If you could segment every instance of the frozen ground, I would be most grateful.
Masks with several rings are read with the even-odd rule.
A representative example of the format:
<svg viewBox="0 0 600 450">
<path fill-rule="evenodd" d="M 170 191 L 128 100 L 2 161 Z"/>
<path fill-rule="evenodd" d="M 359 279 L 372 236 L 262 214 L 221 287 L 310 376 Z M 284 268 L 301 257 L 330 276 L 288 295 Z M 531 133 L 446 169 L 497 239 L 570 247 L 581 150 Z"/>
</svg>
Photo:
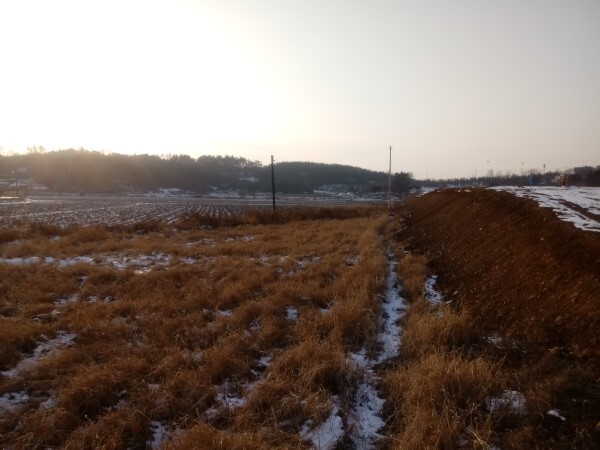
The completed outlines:
<svg viewBox="0 0 600 450">
<path fill-rule="evenodd" d="M 57 225 L 63 227 L 78 225 L 109 224 L 129 224 L 147 220 L 163 220 L 171 222 L 185 215 L 194 213 L 216 217 L 227 217 L 249 208 L 261 209 L 269 206 L 265 202 L 222 200 L 205 199 L 184 197 L 160 197 L 156 198 L 142 197 L 133 197 L 49 196 L 45 197 L 33 197 L 21 202 L 0 202 L 0 225 L 13 225 L 21 221 Z"/>
<path fill-rule="evenodd" d="M 365 349 L 347 356 L 360 380 L 351 405 L 342 405 L 338 397 L 331 398 L 333 404 L 329 419 L 318 425 L 310 421 L 304 424 L 300 433 L 303 438 L 312 442 L 317 449 L 334 449 L 346 436 L 356 448 L 365 449 L 375 448 L 381 437 L 380 433 L 385 424 L 382 415 L 384 401 L 378 390 L 379 379 L 375 371 L 376 366 L 399 356 L 401 341 L 401 327 L 399 323 L 403 316 L 406 306 L 402 295 L 402 289 L 395 270 L 396 266 L 393 252 L 388 248 L 387 286 L 386 293 L 381 299 L 381 312 L 378 339 L 380 351 L 372 356 Z M 0 264 L 18 265 L 41 264 L 63 267 L 75 264 L 89 264 L 115 268 L 121 270 L 132 268 L 142 274 L 156 267 L 163 267 L 177 262 L 178 258 L 162 253 L 135 256 L 111 253 L 97 255 L 93 258 L 85 256 L 66 259 L 58 259 L 50 257 L 0 258 Z M 270 357 L 265 356 L 254 364 L 258 369 L 254 382 L 241 384 L 228 380 L 220 386 L 215 387 L 220 406 L 205 412 L 207 419 L 219 415 L 219 408 L 235 409 L 243 406 L 254 389 L 262 380 L 271 362 Z M 4 376 L 15 377 L 22 371 L 35 365 L 39 359 L 63 347 L 74 345 L 75 336 L 61 331 L 55 339 L 48 339 L 41 342 L 31 355 L 24 355 L 22 361 L 10 371 L 1 372 Z M 173 441 L 179 433 L 172 424 L 155 421 L 151 424 L 150 434 L 152 438 L 148 443 L 149 448 L 160 448 L 165 442 Z M 29 399 L 20 393 L 14 392 L 0 400 L 0 411 L 14 410 Z M 81 301 L 77 293 L 56 299 L 55 305 L 58 309 L 50 314 L 60 314 L 60 308 Z M 293 321 L 298 319 L 299 309 L 288 305 L 285 310 L 286 320 Z M 298 260 L 298 268 L 303 268 L 320 257 Z M 218 310 L 216 316 L 226 318 L 233 316 L 233 310 Z M 427 289 L 433 296 L 437 295 L 434 286 L 434 281 L 428 281 Z M 357 258 L 351 258 L 347 264 L 354 265 Z M 88 302 L 98 301 L 97 297 L 89 297 Z M 82 276 L 79 284 L 84 285 L 86 279 Z M 325 314 L 330 311 L 324 307 L 321 312 Z M 256 330 L 251 328 L 245 332 L 249 334 Z M 201 354 L 193 356 L 201 358 Z"/>
<path fill-rule="evenodd" d="M 378 341 L 381 346 L 380 352 L 372 357 L 367 355 L 367 350 L 363 348 L 358 352 L 349 355 L 361 380 L 357 388 L 350 410 L 347 414 L 343 413 L 339 398 L 333 397 L 333 407 L 329 418 L 316 428 L 311 421 L 307 422 L 301 431 L 302 438 L 309 439 L 318 450 L 331 450 L 339 447 L 342 439 L 347 436 L 355 449 L 366 450 L 376 448 L 382 437 L 380 432 L 385 425 L 382 415 L 385 400 L 379 394 L 378 385 L 379 381 L 374 369 L 379 364 L 384 363 L 398 356 L 400 351 L 401 343 L 401 328 L 400 321 L 404 315 L 406 304 L 401 294 L 402 290 L 395 269 L 397 264 L 392 251 L 388 248 L 387 252 L 388 262 L 387 285 L 386 293 L 382 300 L 380 322 L 380 330 L 378 334 Z M 345 430 L 343 418 L 339 414 L 347 416 L 347 425 Z"/>
<path fill-rule="evenodd" d="M 103 196 L 56 196 L 41 196 L 28 198 L 24 201 L 0 201 L 0 225 L 8 226 L 17 224 L 23 221 L 57 225 L 63 227 L 79 225 L 108 224 L 130 224 L 142 221 L 159 219 L 170 223 L 187 214 L 198 214 L 215 217 L 226 217 L 237 214 L 245 210 L 272 209 L 272 198 L 239 198 L 168 196 L 149 197 Z M 295 206 L 346 203 L 351 201 L 328 197 L 308 196 L 302 197 L 284 196 L 277 198 L 277 208 L 286 208 Z"/>
<path fill-rule="evenodd" d="M 525 187 L 503 186 L 493 188 L 493 189 L 512 193 L 519 197 L 529 198 L 537 201 L 540 206 L 551 208 L 560 219 L 573 223 L 578 228 L 586 230 L 600 232 L 600 187 L 563 187 L 541 186 Z"/>
</svg>

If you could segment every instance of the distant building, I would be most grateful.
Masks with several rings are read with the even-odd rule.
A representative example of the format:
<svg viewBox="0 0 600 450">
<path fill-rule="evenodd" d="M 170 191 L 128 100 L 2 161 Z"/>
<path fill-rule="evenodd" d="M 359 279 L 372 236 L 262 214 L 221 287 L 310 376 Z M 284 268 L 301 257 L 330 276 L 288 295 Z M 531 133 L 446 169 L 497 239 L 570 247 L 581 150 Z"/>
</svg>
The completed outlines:
<svg viewBox="0 0 600 450">
<path fill-rule="evenodd" d="M 580 176 L 584 177 L 590 174 L 594 171 L 594 168 L 590 166 L 585 166 L 581 167 L 577 167 L 573 168 L 573 173 Z"/>
</svg>

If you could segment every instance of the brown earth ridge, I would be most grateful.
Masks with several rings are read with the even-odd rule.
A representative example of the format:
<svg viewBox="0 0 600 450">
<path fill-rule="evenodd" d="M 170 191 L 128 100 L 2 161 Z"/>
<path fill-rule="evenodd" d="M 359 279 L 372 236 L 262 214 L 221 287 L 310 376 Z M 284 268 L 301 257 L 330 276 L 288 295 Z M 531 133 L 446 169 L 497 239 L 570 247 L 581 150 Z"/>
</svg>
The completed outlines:
<svg viewBox="0 0 600 450">
<path fill-rule="evenodd" d="M 514 364 L 516 373 L 522 369 L 544 373 L 550 393 L 550 402 L 569 414 L 569 430 L 561 430 L 583 444 L 567 444 L 570 438 L 564 435 L 556 441 L 550 438 L 550 447 L 589 448 L 600 444 L 600 233 L 578 229 L 572 224 L 558 219 L 551 209 L 539 207 L 535 201 L 517 197 L 509 193 L 483 189 L 446 189 L 409 199 L 401 214 L 401 227 L 397 236 L 411 252 L 428 255 L 430 272 L 439 276 L 437 282 L 447 301 L 468 312 L 475 327 L 482 331 L 482 336 L 500 336 L 507 342 L 515 342 L 519 353 Z M 545 381 L 536 381 L 542 387 Z"/>
<path fill-rule="evenodd" d="M 550 209 L 539 207 L 533 200 L 520 198 L 508 193 L 489 190 L 440 190 L 408 201 L 408 214 L 405 218 L 406 227 L 399 235 L 408 240 L 410 247 L 430 255 L 432 272 L 439 276 L 438 282 L 451 300 L 468 309 L 480 326 L 501 332 L 507 337 L 519 338 L 532 350 L 540 351 L 559 348 L 576 359 L 600 359 L 600 233 L 580 230 L 569 223 L 559 220 Z"/>
</svg>

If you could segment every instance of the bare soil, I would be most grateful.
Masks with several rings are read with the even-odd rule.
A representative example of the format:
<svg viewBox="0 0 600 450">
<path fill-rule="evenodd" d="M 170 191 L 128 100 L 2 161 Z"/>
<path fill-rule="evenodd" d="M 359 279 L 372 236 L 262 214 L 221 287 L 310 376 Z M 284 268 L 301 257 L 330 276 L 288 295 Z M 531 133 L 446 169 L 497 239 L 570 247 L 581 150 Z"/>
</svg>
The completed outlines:
<svg viewBox="0 0 600 450">
<path fill-rule="evenodd" d="M 466 190 L 448 189 L 409 199 L 403 214 L 402 227 L 397 236 L 413 252 L 427 254 L 432 272 L 439 276 L 438 283 L 447 299 L 474 318 L 473 324 L 490 335 L 498 334 L 508 340 L 518 341 L 519 361 L 513 363 L 521 369 L 528 365 L 541 367 L 540 361 L 545 361 L 549 372 L 577 368 L 581 376 L 554 388 L 552 401 L 570 413 L 570 426 L 565 435 L 584 434 L 581 447 L 600 445 L 600 284 L 600 234 L 575 228 L 572 224 L 559 220 L 550 209 L 540 207 L 533 200 L 518 198 L 508 193 L 481 189 Z"/>
</svg>

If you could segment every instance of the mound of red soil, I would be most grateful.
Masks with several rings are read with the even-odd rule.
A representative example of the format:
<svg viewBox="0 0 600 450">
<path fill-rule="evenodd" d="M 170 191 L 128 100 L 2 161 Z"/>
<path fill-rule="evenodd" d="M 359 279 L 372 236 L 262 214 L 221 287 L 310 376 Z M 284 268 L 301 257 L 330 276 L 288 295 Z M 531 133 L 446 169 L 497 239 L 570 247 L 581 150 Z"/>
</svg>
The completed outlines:
<svg viewBox="0 0 600 450">
<path fill-rule="evenodd" d="M 492 190 L 476 189 L 472 190 L 443 190 L 410 199 L 401 215 L 403 223 L 397 237 L 413 252 L 428 254 L 432 272 L 438 275 L 438 283 L 446 299 L 469 312 L 475 327 L 479 327 L 485 336 L 503 336 L 510 345 L 498 351 L 508 373 L 515 373 L 516 379 L 510 381 L 526 391 L 537 406 L 522 427 L 531 438 L 506 444 L 506 448 L 600 448 L 600 233 L 577 229 L 572 224 L 559 220 L 550 209 L 539 207 L 535 201 Z M 556 407 L 567 417 L 567 421 L 555 420 L 545 411 Z M 490 351 L 489 344 L 480 343 L 480 350 Z"/>
<path fill-rule="evenodd" d="M 433 272 L 439 276 L 438 282 L 447 298 L 469 310 L 477 324 L 491 331 L 495 330 L 508 337 L 515 337 L 533 353 L 549 351 L 559 352 L 580 362 L 600 363 L 600 233 L 577 229 L 572 224 L 559 220 L 549 208 L 541 208 L 532 200 L 519 198 L 509 193 L 481 189 L 459 190 L 438 191 L 408 200 L 404 218 L 405 226 L 399 237 L 408 242 L 409 249 L 429 254 Z"/>
</svg>

